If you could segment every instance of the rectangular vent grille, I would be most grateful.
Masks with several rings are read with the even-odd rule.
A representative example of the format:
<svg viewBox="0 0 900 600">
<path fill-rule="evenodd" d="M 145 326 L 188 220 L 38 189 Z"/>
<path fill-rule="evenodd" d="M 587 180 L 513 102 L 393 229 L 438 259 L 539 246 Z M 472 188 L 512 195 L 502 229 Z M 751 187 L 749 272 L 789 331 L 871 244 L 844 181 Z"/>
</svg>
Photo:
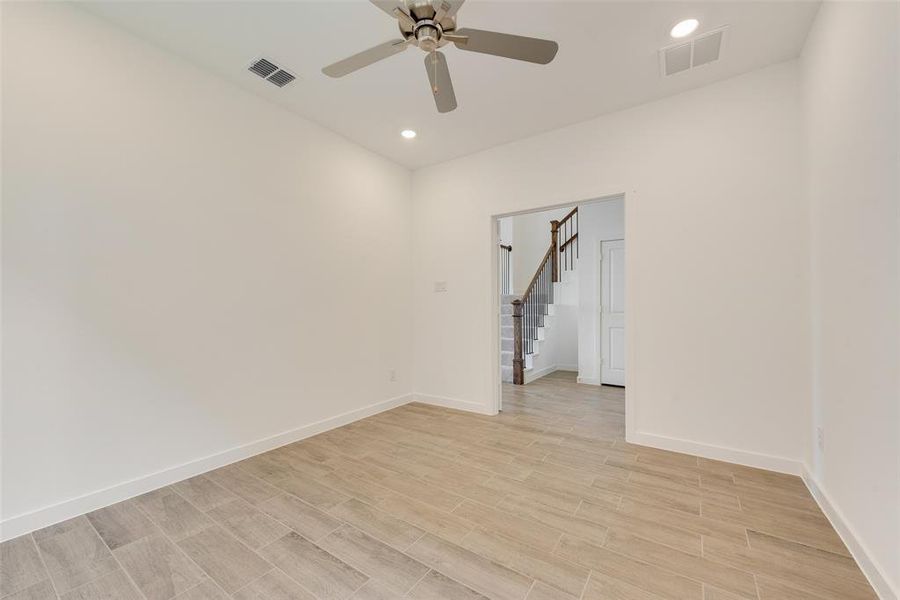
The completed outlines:
<svg viewBox="0 0 900 600">
<path fill-rule="evenodd" d="M 250 66 L 249 70 L 264 78 L 267 77 L 279 69 L 277 66 L 271 62 L 263 58 L 261 58 L 255 62 Z"/>
<path fill-rule="evenodd" d="M 295 76 L 291 74 L 286 71 L 280 69 L 272 75 L 266 79 L 271 82 L 280 87 L 282 87 L 286 85 L 295 79 Z"/>
<path fill-rule="evenodd" d="M 256 74 L 279 87 L 283 87 L 295 80 L 297 78 L 288 71 L 281 68 L 272 61 L 264 58 L 260 58 L 252 63 L 248 70 Z"/>
<path fill-rule="evenodd" d="M 728 27 L 723 27 L 700 35 L 689 41 L 680 43 L 660 49 L 659 53 L 660 61 L 660 71 L 663 76 L 669 76 L 717 61 L 721 55 L 721 50 L 725 32 Z"/>
</svg>

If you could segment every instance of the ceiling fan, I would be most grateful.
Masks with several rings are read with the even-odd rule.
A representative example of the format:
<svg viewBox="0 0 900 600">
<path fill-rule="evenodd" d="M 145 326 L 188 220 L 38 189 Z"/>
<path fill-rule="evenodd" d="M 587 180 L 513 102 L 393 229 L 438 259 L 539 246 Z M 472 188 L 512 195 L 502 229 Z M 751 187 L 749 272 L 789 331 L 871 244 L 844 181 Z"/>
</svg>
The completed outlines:
<svg viewBox="0 0 900 600">
<path fill-rule="evenodd" d="M 448 43 L 453 43 L 461 50 L 488 54 L 540 64 L 547 64 L 553 60 L 558 50 L 558 44 L 554 41 L 468 28 L 456 29 L 456 14 L 465 0 L 403 0 L 402 6 L 395 0 L 369 0 L 376 6 L 397 20 L 402 38 L 388 41 L 337 62 L 322 69 L 323 73 L 331 77 L 342 77 L 400 52 L 413 45 L 426 52 L 425 67 L 438 111 L 444 113 L 454 110 L 457 104 L 445 56 L 439 49 Z"/>
</svg>

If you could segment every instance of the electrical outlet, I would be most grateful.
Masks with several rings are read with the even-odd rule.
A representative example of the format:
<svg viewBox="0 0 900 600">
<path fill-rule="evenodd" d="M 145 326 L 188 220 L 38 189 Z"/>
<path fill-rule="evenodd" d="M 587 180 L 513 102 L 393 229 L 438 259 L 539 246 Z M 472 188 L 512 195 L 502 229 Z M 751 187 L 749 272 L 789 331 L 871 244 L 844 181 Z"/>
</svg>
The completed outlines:
<svg viewBox="0 0 900 600">
<path fill-rule="evenodd" d="M 817 427 L 817 445 L 820 451 L 824 452 L 825 448 L 825 432 L 823 427 Z"/>
<path fill-rule="evenodd" d="M 395 369 L 390 369 L 389 372 L 389 381 L 394 382 L 398 381 L 397 380 L 397 376 L 396 371 Z"/>
</svg>

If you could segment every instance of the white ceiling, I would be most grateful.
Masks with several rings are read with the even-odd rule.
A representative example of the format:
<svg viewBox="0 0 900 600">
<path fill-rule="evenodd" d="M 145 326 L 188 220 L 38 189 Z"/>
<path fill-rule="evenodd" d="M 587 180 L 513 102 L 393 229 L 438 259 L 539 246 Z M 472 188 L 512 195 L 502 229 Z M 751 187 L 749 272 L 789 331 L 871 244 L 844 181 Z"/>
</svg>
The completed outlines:
<svg viewBox="0 0 900 600">
<path fill-rule="evenodd" d="M 459 105 L 456 111 L 439 115 L 434 106 L 423 65 L 424 54 L 416 47 L 341 79 L 332 79 L 319 72 L 323 66 L 398 35 L 396 22 L 367 1 L 293 2 L 112 2 L 83 3 L 89 11 L 111 20 L 138 35 L 401 164 L 414 169 L 704 85 L 798 56 L 818 6 L 817 2 L 640 2 L 496 1 L 468 0 L 458 14 L 458 25 L 558 40 L 560 50 L 554 62 L 544 66 L 445 48 Z M 672 42 L 667 33 L 675 21 L 695 16 L 701 23 L 698 33 L 724 25 L 729 26 L 720 61 L 664 79 L 659 74 L 657 49 Z M 298 80 L 281 90 L 246 70 L 251 60 L 260 56 L 274 59 L 299 76 Z M 410 142 L 398 134 L 404 128 L 416 129 L 420 135 Z"/>
</svg>

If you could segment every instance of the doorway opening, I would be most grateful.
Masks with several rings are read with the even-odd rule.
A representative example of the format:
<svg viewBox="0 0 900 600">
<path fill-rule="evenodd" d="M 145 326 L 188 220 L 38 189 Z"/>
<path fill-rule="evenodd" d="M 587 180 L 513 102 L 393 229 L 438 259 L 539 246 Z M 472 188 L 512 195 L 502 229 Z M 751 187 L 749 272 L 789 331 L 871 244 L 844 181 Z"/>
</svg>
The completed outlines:
<svg viewBox="0 0 900 600">
<path fill-rule="evenodd" d="M 625 273 L 626 255 L 624 195 L 495 217 L 498 266 L 495 287 L 499 308 L 500 396 L 517 385 L 525 388 L 533 382 L 555 373 L 554 378 L 583 384 L 625 387 L 626 380 Z"/>
</svg>

